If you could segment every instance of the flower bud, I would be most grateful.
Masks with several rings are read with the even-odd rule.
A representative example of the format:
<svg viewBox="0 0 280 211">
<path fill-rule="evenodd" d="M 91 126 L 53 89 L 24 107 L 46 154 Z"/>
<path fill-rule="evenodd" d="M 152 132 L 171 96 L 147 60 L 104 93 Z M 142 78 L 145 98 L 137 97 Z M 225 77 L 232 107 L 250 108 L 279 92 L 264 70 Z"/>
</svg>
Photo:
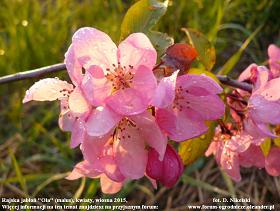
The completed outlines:
<svg viewBox="0 0 280 211">
<path fill-rule="evenodd" d="M 146 169 L 146 174 L 150 177 L 160 182 L 165 186 L 169 188 L 176 184 L 176 183 L 182 174 L 183 172 L 183 164 L 181 159 L 176 151 L 172 146 L 168 145 L 167 146 L 166 151 L 164 157 L 162 161 L 159 160 L 159 155 L 157 151 L 152 148 L 149 150 L 148 157 L 148 161 Z"/>
</svg>

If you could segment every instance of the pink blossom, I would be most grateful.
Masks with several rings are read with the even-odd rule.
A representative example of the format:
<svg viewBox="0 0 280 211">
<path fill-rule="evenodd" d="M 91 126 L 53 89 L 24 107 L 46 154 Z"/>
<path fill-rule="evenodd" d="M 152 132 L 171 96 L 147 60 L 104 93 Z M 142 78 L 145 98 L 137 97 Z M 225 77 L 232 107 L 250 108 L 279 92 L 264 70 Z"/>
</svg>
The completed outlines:
<svg viewBox="0 0 280 211">
<path fill-rule="evenodd" d="M 88 103 L 84 97 L 82 91 L 77 87 L 73 88 L 73 85 L 66 82 L 67 81 L 62 81 L 57 78 L 46 78 L 48 79 L 43 79 L 35 83 L 30 89 L 26 91 L 26 94 L 23 100 L 23 104 L 32 100 L 39 101 L 47 101 L 60 100 L 61 106 L 61 113 L 59 119 L 59 125 L 62 130 L 67 131 L 72 131 L 71 140 L 71 147 L 75 147 L 81 143 L 86 133 L 85 130 L 85 121 L 92 108 Z"/>
<path fill-rule="evenodd" d="M 157 151 L 152 148 L 149 150 L 148 157 L 148 161 L 146 169 L 146 172 L 148 176 L 160 182 L 165 186 L 169 188 L 176 184 L 176 183 L 182 174 L 183 172 L 183 164 L 181 159 L 174 148 L 170 145 L 167 145 L 166 152 L 165 151 L 164 157 L 162 161 L 159 160 L 159 155 Z"/>
<path fill-rule="evenodd" d="M 260 139 L 268 137 L 273 137 L 271 138 L 277 137 L 270 131 L 269 126 L 270 124 L 275 125 L 280 123 L 280 96 L 279 92 L 280 88 L 280 78 L 277 78 L 269 80 L 269 71 L 263 71 L 258 73 L 259 74 L 256 82 L 251 96 L 248 101 L 248 105 L 247 118 L 244 123 L 245 130 L 256 139 Z"/>
<path fill-rule="evenodd" d="M 237 181 L 237 182 L 241 180 L 239 154 L 247 150 L 249 147 L 251 143 L 251 137 L 247 135 L 243 134 L 238 134 L 237 132 L 233 131 L 236 134 L 223 134 L 220 129 L 219 126 L 216 130 L 214 139 L 211 143 L 205 154 L 207 156 L 208 156 L 214 153 L 216 161 L 221 168 L 222 169 L 235 181 Z"/>
<path fill-rule="evenodd" d="M 272 44 L 270 45 L 269 45 L 268 49 L 269 63 L 270 69 L 272 73 L 274 78 L 275 78 L 280 76 L 280 48 L 273 44 Z"/>
<path fill-rule="evenodd" d="M 104 133 L 97 133 L 101 137 L 109 135 L 109 141 L 107 137 L 105 142 L 109 142 L 110 150 L 112 151 L 114 159 L 121 173 L 127 178 L 132 179 L 136 179 L 140 178 L 144 175 L 147 162 L 147 154 L 146 145 L 154 148 L 159 154 L 159 159 L 162 160 L 166 149 L 167 141 L 166 135 L 165 137 L 156 123 L 155 118 L 147 111 L 141 114 L 130 116 L 120 118 L 114 127 L 109 132 L 102 130 L 102 125 L 102 121 L 106 122 L 111 120 L 103 119 L 102 118 L 96 122 L 97 127 Z M 86 158 L 88 154 L 91 158 L 92 164 L 101 158 L 97 156 L 93 157 L 93 149 L 96 144 L 96 141 L 92 141 L 90 142 L 86 142 L 82 144 L 83 153 Z M 88 127 L 89 134 L 92 132 Z M 98 127 L 100 121 L 101 127 Z M 105 112 L 111 112 L 110 110 Z M 92 142 L 92 145 L 88 144 Z"/>
<path fill-rule="evenodd" d="M 75 85 L 80 86 L 91 105 L 96 106 L 107 106 L 120 115 L 133 115 L 141 113 L 147 109 L 156 86 L 156 80 L 152 70 L 156 63 L 157 55 L 156 51 L 145 34 L 141 33 L 135 33 L 130 35 L 116 47 L 110 37 L 103 32 L 93 28 L 86 27 L 78 30 L 74 35 L 72 39 L 72 43 L 65 55 L 65 62 L 70 76 Z M 82 72 L 84 68 L 85 74 Z"/>
<path fill-rule="evenodd" d="M 270 129 L 270 125 L 275 125 L 280 123 L 280 96 L 278 91 L 280 87 L 279 85 L 280 79 L 278 78 L 273 78 L 272 73 L 266 67 L 262 66 L 257 66 L 256 64 L 252 64 L 240 75 L 239 80 L 240 81 L 251 83 L 253 85 L 253 89 L 252 93 L 247 92 L 240 90 L 235 90 L 228 98 L 228 103 L 231 109 L 231 113 L 234 120 L 238 123 L 243 123 L 244 132 L 252 136 L 253 143 L 257 144 L 261 144 L 265 138 L 269 137 L 276 138 L 275 134 L 272 133 Z"/>
<path fill-rule="evenodd" d="M 197 75 L 189 74 L 176 77 L 179 71 L 175 71 L 171 76 L 163 78 L 160 82 L 156 90 L 152 103 L 157 107 L 156 112 L 156 116 L 157 122 L 162 130 L 165 131 L 170 138 L 175 141 L 183 141 L 200 135 L 207 131 L 208 127 L 203 123 L 207 120 L 214 120 L 220 118 L 224 113 L 225 108 L 223 101 L 216 95 L 222 92 L 222 88 L 213 80 L 209 77 L 204 75 Z"/>
</svg>

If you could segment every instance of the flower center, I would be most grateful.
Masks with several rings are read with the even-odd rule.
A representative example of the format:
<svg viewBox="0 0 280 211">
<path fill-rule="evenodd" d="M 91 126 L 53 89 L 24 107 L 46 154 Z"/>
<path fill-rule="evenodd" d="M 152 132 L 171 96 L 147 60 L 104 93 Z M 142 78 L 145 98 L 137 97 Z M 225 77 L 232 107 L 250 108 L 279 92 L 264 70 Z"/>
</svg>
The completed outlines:
<svg viewBox="0 0 280 211">
<path fill-rule="evenodd" d="M 189 104 L 191 103 L 185 98 L 184 93 L 189 93 L 189 90 L 185 89 L 184 90 L 182 86 L 178 86 L 180 87 L 176 88 L 175 93 L 175 99 L 173 103 L 173 109 L 179 109 L 177 110 L 181 111 L 185 108 L 189 109 L 190 108 Z"/>
<path fill-rule="evenodd" d="M 132 65 L 127 66 L 129 67 L 123 66 L 122 67 L 120 63 L 119 62 L 117 67 L 115 64 L 113 64 L 111 65 L 115 68 L 113 70 L 109 68 L 105 69 L 107 70 L 106 78 L 112 82 L 112 85 L 114 90 L 118 90 L 128 88 L 130 88 L 132 84 L 132 80 L 134 76 L 133 67 Z"/>
<path fill-rule="evenodd" d="M 137 129 L 135 130 L 140 130 L 137 126 L 135 122 L 132 120 L 126 117 L 124 117 L 118 124 L 114 131 L 114 133 L 112 135 L 112 143 L 117 138 L 124 140 L 130 140 L 132 135 L 127 131 L 127 129 L 132 128 Z"/>
</svg>

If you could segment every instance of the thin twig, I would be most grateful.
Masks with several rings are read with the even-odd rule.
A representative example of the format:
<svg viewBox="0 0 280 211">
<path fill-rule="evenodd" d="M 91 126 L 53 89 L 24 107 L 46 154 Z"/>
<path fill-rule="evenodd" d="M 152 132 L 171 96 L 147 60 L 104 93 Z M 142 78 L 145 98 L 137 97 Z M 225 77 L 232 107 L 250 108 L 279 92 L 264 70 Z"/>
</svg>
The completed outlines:
<svg viewBox="0 0 280 211">
<path fill-rule="evenodd" d="M 36 78 L 49 73 L 52 73 L 64 70 L 66 69 L 66 67 L 64 63 L 58 63 L 60 64 L 56 64 L 39 68 L 23 72 L 21 72 L 13 74 L 0 77 L 0 84 L 2 84 L 17 81 L 32 78 Z"/>
<path fill-rule="evenodd" d="M 236 80 L 234 80 L 230 78 L 227 76 L 221 75 L 217 75 L 217 77 L 221 83 L 222 83 L 229 86 L 237 88 L 250 92 L 252 92 L 252 85 L 249 84 L 244 82 L 240 82 Z"/>
<path fill-rule="evenodd" d="M 22 80 L 32 78 L 36 78 L 46 74 L 51 73 L 58 72 L 66 69 L 66 68 L 65 64 L 61 63 L 57 64 L 56 64 L 32 70 L 9 75 L 1 77 L 0 78 L 0 84 L 1 84 Z M 232 79 L 227 76 L 217 75 L 217 77 L 220 81 L 221 83 L 237 88 L 250 92 L 252 91 L 252 86 L 249 84 L 244 82 L 240 82 Z"/>
</svg>

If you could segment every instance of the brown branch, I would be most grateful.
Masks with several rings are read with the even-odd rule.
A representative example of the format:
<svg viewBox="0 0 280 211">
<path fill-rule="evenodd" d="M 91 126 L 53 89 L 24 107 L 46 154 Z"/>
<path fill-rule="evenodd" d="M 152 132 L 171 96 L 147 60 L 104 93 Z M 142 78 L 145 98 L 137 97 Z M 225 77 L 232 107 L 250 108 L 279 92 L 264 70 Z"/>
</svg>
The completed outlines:
<svg viewBox="0 0 280 211">
<path fill-rule="evenodd" d="M 250 92 L 252 92 L 252 87 L 253 89 L 252 85 L 244 82 L 240 82 L 236 80 L 234 80 L 230 78 L 227 76 L 221 75 L 217 75 L 217 79 L 218 78 L 220 82 L 224 84 L 232 87 L 237 88 Z"/>
<path fill-rule="evenodd" d="M 61 63 L 57 64 L 56 64 L 36 69 L 31 70 L 29 71 L 21 72 L 14 74 L 1 77 L 0 78 L 0 84 L 2 84 L 17 81 L 26 79 L 39 77 L 46 74 L 61 71 L 66 69 L 66 68 L 65 64 Z M 232 79 L 226 76 L 218 75 L 217 74 L 217 78 L 221 81 L 220 82 L 226 85 L 244 90 L 250 92 L 252 92 L 252 85 L 249 84 L 244 82 L 240 82 Z"/>
<path fill-rule="evenodd" d="M 39 68 L 23 72 L 21 72 L 13 74 L 0 77 L 0 84 L 2 84 L 17 81 L 32 78 L 36 78 L 46 74 L 61 71 L 66 69 L 65 63 L 58 63 L 60 64 L 56 64 Z"/>
</svg>

